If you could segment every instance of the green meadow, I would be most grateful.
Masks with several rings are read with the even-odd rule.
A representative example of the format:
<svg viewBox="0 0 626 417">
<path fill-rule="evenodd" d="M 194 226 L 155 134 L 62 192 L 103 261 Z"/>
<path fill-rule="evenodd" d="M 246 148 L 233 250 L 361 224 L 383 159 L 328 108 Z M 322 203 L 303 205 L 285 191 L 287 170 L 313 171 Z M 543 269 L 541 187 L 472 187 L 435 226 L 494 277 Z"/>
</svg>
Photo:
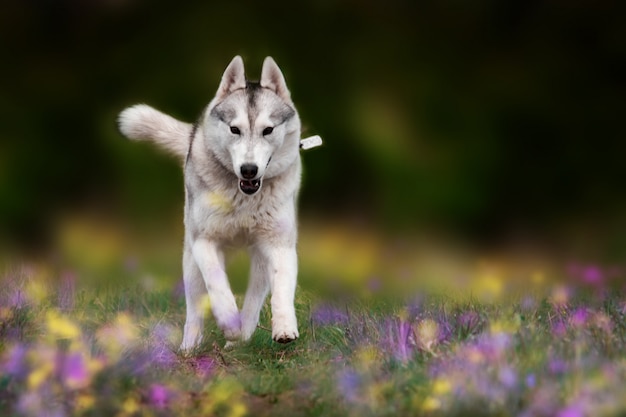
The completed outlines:
<svg viewBox="0 0 626 417">
<path fill-rule="evenodd" d="M 109 238 L 92 240 L 88 247 L 80 240 L 92 230 L 84 225 L 73 227 L 57 261 L 7 266 L 2 274 L 0 321 L 0 408 L 6 416 L 396 416 L 401 415 L 570 416 L 614 416 L 626 412 L 626 356 L 624 352 L 626 299 L 620 286 L 624 271 L 614 266 L 585 264 L 553 265 L 529 260 L 512 262 L 436 251 L 396 243 L 395 255 L 383 249 L 395 244 L 363 233 L 353 246 L 345 244 L 356 232 L 334 227 L 303 228 L 300 248 L 301 268 L 297 304 L 301 338 L 287 346 L 271 342 L 269 307 L 263 309 L 260 324 L 251 341 L 225 351 L 225 340 L 210 318 L 204 343 L 193 355 L 185 356 L 178 351 L 184 320 L 184 299 L 175 257 L 165 258 L 163 253 L 179 251 L 173 246 L 161 254 L 155 245 L 133 258 L 111 228 Z M 236 292 L 242 297 L 248 264 L 244 253 L 235 252 L 228 267 Z"/>
</svg>

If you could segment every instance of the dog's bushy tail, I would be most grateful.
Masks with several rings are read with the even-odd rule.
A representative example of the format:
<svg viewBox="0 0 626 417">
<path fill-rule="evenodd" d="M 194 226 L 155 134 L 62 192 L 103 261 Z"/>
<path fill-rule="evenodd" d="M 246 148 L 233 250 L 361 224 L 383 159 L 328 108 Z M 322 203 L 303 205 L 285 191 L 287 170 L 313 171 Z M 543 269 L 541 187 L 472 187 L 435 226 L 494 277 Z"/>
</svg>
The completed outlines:
<svg viewBox="0 0 626 417">
<path fill-rule="evenodd" d="M 118 118 L 118 125 L 121 133 L 130 139 L 150 141 L 155 143 L 167 151 L 175 155 L 183 162 L 186 157 L 189 146 L 190 137 L 193 127 L 191 124 L 182 122 L 155 109 L 145 104 L 138 104 L 127 108 L 121 112 Z"/>
</svg>

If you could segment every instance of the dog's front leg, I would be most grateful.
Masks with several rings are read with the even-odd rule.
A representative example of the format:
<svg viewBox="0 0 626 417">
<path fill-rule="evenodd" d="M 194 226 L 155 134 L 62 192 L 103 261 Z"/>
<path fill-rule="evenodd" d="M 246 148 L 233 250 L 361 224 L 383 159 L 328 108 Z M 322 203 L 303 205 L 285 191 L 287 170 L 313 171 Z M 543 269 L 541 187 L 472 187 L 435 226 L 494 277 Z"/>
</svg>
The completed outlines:
<svg viewBox="0 0 626 417">
<path fill-rule="evenodd" d="M 183 275 L 186 303 L 186 322 L 184 328 L 183 340 L 180 347 L 183 352 L 189 354 L 199 345 L 202 339 L 202 335 L 206 310 L 204 299 L 207 295 L 206 286 L 203 281 L 202 275 L 194 259 L 190 247 L 185 245 L 183 257 Z"/>
<path fill-rule="evenodd" d="M 288 343 L 298 338 L 299 336 L 295 311 L 294 302 L 297 279 L 297 255 L 295 247 L 276 247 L 266 246 L 262 250 L 266 257 L 271 293 L 272 331 L 273 338 L 276 342 L 283 343 Z"/>
<path fill-rule="evenodd" d="M 268 292 L 270 288 L 268 272 L 268 266 L 265 255 L 259 251 L 257 247 L 251 247 L 250 250 L 251 259 L 250 276 L 247 290 L 241 313 L 242 319 L 242 338 L 244 341 L 249 339 L 255 331 L 259 320 L 259 316 Z"/>
<path fill-rule="evenodd" d="M 202 274 L 207 289 L 212 312 L 217 323 L 228 341 L 235 341 L 240 339 L 241 335 L 241 320 L 235 299 L 230 287 L 224 268 L 223 256 L 217 244 L 206 239 L 197 239 L 192 246 L 192 253 L 195 261 Z"/>
</svg>

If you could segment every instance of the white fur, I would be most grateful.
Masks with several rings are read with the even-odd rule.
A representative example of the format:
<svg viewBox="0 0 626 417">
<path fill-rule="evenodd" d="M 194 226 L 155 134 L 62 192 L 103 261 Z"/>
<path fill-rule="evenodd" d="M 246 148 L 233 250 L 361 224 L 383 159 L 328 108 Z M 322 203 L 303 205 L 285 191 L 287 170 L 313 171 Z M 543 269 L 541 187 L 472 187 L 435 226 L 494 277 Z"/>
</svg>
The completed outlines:
<svg viewBox="0 0 626 417">
<path fill-rule="evenodd" d="M 161 146 L 181 159 L 185 157 L 189 147 L 189 140 L 192 128 L 191 124 L 185 123 L 177 120 L 145 104 L 138 104 L 124 110 L 119 116 L 118 120 L 120 132 L 131 139 L 138 140 L 151 140 Z"/>
<path fill-rule="evenodd" d="M 193 125 L 181 122 L 146 105 L 137 105 L 124 110 L 119 117 L 120 129 L 128 138 L 153 141 L 176 155 L 184 162 L 186 196 L 185 209 L 185 234 L 183 264 L 187 315 L 181 349 L 189 353 L 202 341 L 207 294 L 213 315 L 229 343 L 250 338 L 257 326 L 260 311 L 267 295 L 271 291 L 272 335 L 274 340 L 284 343 L 292 341 L 299 336 L 294 305 L 297 273 L 296 241 L 297 237 L 296 203 L 301 171 L 299 151 L 300 123 L 282 73 L 270 56 L 264 61 L 260 85 L 255 88 L 246 84 L 242 58 L 235 57 L 225 71 L 215 97 L 209 104 L 195 130 Z M 224 248 L 242 240 L 247 245 L 252 260 L 248 288 L 240 313 L 225 272 Z M 241 167 L 245 164 L 256 164 L 258 172 L 254 179 L 260 181 L 260 188 L 253 195 L 244 194 L 239 182 L 249 180 L 242 176 Z M 239 134 L 232 133 L 231 127 L 239 128 Z M 268 135 L 266 128 L 274 129 Z"/>
</svg>

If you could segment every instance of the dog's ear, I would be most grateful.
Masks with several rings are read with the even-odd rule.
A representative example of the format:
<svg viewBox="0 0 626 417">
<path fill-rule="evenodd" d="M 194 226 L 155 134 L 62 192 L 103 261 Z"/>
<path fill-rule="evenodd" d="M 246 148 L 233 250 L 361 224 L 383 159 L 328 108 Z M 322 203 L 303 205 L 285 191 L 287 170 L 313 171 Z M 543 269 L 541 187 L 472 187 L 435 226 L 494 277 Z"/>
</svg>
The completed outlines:
<svg viewBox="0 0 626 417">
<path fill-rule="evenodd" d="M 246 88 L 246 82 L 243 61 L 241 56 L 235 56 L 226 69 L 224 73 L 216 95 L 218 98 L 222 98 L 234 91 L 238 89 Z"/>
<path fill-rule="evenodd" d="M 260 83 L 262 87 L 267 88 L 275 92 L 279 96 L 285 100 L 290 102 L 290 93 L 288 89 L 283 75 L 273 58 L 269 56 L 265 58 L 263 65 Z"/>
</svg>

